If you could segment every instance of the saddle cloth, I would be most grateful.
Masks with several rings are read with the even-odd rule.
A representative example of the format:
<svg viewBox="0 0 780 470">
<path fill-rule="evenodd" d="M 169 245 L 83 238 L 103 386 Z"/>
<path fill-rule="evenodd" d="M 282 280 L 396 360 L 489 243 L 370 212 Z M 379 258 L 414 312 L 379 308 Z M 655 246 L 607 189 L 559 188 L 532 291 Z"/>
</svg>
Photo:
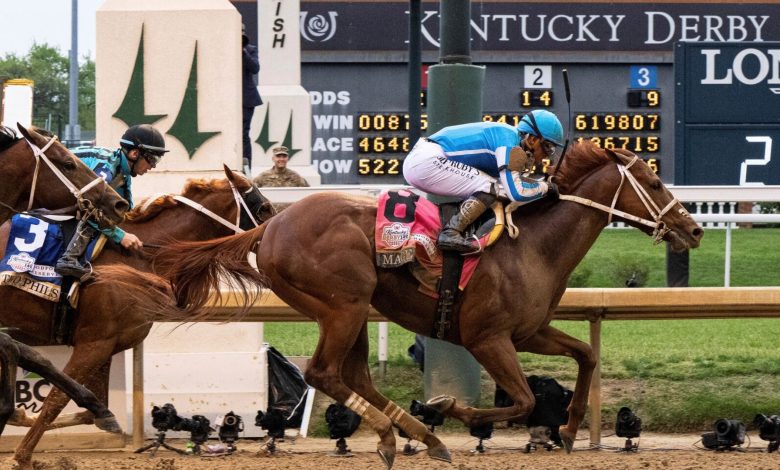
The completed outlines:
<svg viewBox="0 0 780 470">
<path fill-rule="evenodd" d="M 19 214 L 13 216 L 10 233 L 4 256 L 0 263 L 0 285 L 12 286 L 44 299 L 56 302 L 60 299 L 62 281 L 62 277 L 54 271 L 54 266 L 64 251 L 66 242 L 59 224 L 53 224 L 29 215 Z M 86 261 L 89 262 L 97 240 L 92 240 L 87 249 Z"/>
<path fill-rule="evenodd" d="M 437 246 L 438 235 L 442 228 L 438 206 L 417 194 L 407 190 L 400 190 L 381 193 L 378 202 L 375 232 L 376 260 L 377 266 L 384 268 L 393 268 L 417 261 L 411 268 L 412 272 L 424 287 L 423 292 L 436 298 L 436 282 L 441 277 L 443 257 Z M 464 256 L 464 264 L 458 287 L 463 290 L 471 278 L 481 258 L 476 255 Z"/>
</svg>

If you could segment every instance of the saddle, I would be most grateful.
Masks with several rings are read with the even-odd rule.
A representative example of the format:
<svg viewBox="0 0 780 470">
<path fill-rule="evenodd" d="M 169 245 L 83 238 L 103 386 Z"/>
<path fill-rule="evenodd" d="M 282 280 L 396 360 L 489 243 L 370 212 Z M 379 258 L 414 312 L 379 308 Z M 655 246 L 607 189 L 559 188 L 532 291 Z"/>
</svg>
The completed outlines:
<svg viewBox="0 0 780 470">
<path fill-rule="evenodd" d="M 375 235 L 376 257 L 377 266 L 384 268 L 407 266 L 420 284 L 419 289 L 422 293 L 438 299 L 437 321 L 433 328 L 435 337 L 443 338 L 449 330 L 459 291 L 465 288 L 480 260 L 479 253 L 464 255 L 452 252 L 444 252 L 438 249 L 436 240 L 444 224 L 459 207 L 460 201 L 449 202 L 438 205 L 410 190 L 400 190 L 380 194 L 378 203 Z M 481 246 L 488 247 L 494 244 L 504 232 L 505 222 L 504 208 L 502 202 L 497 202 L 466 231 L 465 235 L 478 237 Z"/>
<path fill-rule="evenodd" d="M 66 241 L 75 229 L 76 221 L 69 221 L 42 219 L 26 216 L 14 216 L 9 231 L 5 255 L 0 262 L 0 284 L 12 286 L 38 297 L 50 301 L 52 306 L 52 344 L 64 344 L 68 341 L 67 334 L 72 310 L 77 307 L 80 283 L 71 278 L 63 278 L 56 274 L 53 267 L 63 250 Z M 105 245 L 106 237 L 100 234 L 88 247 L 88 259 L 94 260 Z"/>
</svg>

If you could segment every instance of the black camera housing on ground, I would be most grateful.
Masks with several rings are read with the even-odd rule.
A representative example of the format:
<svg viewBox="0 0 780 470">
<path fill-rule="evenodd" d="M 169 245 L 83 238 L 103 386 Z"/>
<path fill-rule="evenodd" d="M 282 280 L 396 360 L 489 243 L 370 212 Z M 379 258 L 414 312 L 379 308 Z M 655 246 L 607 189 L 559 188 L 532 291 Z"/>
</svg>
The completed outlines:
<svg viewBox="0 0 780 470">
<path fill-rule="evenodd" d="M 630 439 L 639 437 L 642 429 L 641 420 L 637 415 L 632 412 L 630 408 L 626 407 L 623 407 L 618 411 L 616 423 L 615 432 L 618 437 L 626 438 Z"/>
<path fill-rule="evenodd" d="M 326 410 L 325 417 L 331 439 L 340 439 L 350 437 L 357 429 L 361 422 L 361 417 L 350 409 L 343 405 L 338 403 L 332 403 Z"/>
<path fill-rule="evenodd" d="M 702 434 L 702 445 L 706 448 L 716 450 L 733 450 L 734 447 L 742 445 L 745 439 L 746 431 L 745 425 L 741 422 L 737 420 L 727 419 L 718 419 L 713 426 L 714 431 L 709 433 Z"/>
<path fill-rule="evenodd" d="M 265 414 L 259 410 L 255 420 L 255 425 L 264 429 L 268 432 L 269 437 L 276 439 L 283 439 L 286 425 L 286 420 L 282 411 L 274 408 L 269 408 Z"/>
<path fill-rule="evenodd" d="M 161 407 L 153 406 L 151 413 L 153 427 L 159 431 L 164 432 L 170 430 L 176 430 L 176 428 L 180 423 L 182 419 L 179 417 L 175 408 L 172 404 L 168 403 Z"/>
<path fill-rule="evenodd" d="M 777 451 L 780 446 L 780 416 L 776 415 L 772 415 L 768 417 L 762 414 L 759 414 L 754 417 L 753 424 L 759 429 L 759 436 L 762 440 L 769 441 L 767 452 L 770 453 Z"/>
<path fill-rule="evenodd" d="M 180 431 L 185 431 L 190 432 L 190 439 L 196 444 L 202 444 L 207 441 L 212 430 L 210 426 L 210 422 L 204 415 L 195 415 L 190 419 L 182 418 L 179 424 L 175 430 Z"/>
<path fill-rule="evenodd" d="M 410 407 L 410 413 L 414 416 L 421 418 L 421 421 L 425 424 L 432 427 L 444 425 L 444 415 L 433 408 L 417 400 L 412 400 Z"/>
<path fill-rule="evenodd" d="M 239 433 L 244 431 L 242 418 L 231 411 L 222 418 L 222 423 L 219 427 L 218 434 L 220 441 L 228 444 L 232 444 L 239 439 Z"/>
</svg>

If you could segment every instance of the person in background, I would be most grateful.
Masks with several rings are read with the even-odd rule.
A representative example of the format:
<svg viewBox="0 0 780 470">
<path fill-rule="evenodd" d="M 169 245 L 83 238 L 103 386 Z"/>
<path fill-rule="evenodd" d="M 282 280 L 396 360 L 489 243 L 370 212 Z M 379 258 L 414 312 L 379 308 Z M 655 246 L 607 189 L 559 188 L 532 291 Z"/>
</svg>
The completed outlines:
<svg viewBox="0 0 780 470">
<path fill-rule="evenodd" d="M 115 150 L 101 147 L 79 147 L 71 151 L 98 175 L 104 178 L 109 185 L 133 207 L 131 187 L 132 177 L 143 175 L 154 168 L 168 150 L 165 147 L 165 142 L 161 133 L 148 124 L 142 124 L 129 127 L 120 140 L 120 148 Z M 65 251 L 56 264 L 54 271 L 63 276 L 70 276 L 81 279 L 90 274 L 91 270 L 83 265 L 81 259 L 93 237 L 97 235 L 98 230 L 92 221 L 81 219 Z M 99 230 L 111 240 L 126 249 L 141 251 L 143 242 L 135 235 L 116 226 L 110 229 Z"/>
<path fill-rule="evenodd" d="M 280 146 L 273 149 L 273 157 L 272 155 L 273 164 L 272 168 L 259 174 L 254 180 L 255 185 L 259 187 L 308 187 L 309 185 L 306 180 L 294 171 L 287 168 L 289 157 L 289 149 L 284 146 Z"/>
<path fill-rule="evenodd" d="M 252 152 L 251 140 L 249 135 L 252 118 L 256 107 L 263 104 L 261 97 L 257 89 L 257 85 L 255 77 L 260 69 L 257 47 L 249 43 L 249 38 L 245 30 L 245 25 L 242 23 L 242 100 L 243 122 L 242 132 L 243 154 L 242 152 L 244 173 L 248 176 L 251 174 Z"/>
<path fill-rule="evenodd" d="M 463 234 L 467 227 L 478 219 L 495 201 L 499 195 L 521 204 L 532 202 L 546 196 L 557 197 L 558 192 L 554 183 L 535 180 L 522 175 L 533 165 L 541 165 L 544 158 L 553 159 L 558 148 L 563 146 L 564 135 L 562 125 L 554 114 L 545 110 L 535 110 L 523 116 L 517 127 L 495 122 L 481 122 L 445 127 L 429 137 L 420 139 L 403 162 L 403 174 L 408 183 L 417 188 L 434 195 L 464 198 L 459 210 L 445 225 L 437 240 L 440 249 L 465 253 L 474 253 L 482 250 L 477 238 L 465 239 Z"/>
</svg>

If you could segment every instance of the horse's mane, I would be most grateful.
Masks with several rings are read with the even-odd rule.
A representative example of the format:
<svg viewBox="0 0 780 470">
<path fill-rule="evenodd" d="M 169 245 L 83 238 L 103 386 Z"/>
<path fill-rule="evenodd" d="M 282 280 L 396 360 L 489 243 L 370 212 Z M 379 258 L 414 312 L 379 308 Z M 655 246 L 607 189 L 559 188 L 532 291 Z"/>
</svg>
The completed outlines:
<svg viewBox="0 0 780 470">
<path fill-rule="evenodd" d="M 4 151 L 10 147 L 19 140 L 14 130 L 7 126 L 0 126 L 0 151 Z"/>
<path fill-rule="evenodd" d="M 172 195 L 165 195 L 156 198 L 151 204 L 141 204 L 126 215 L 126 220 L 137 223 L 147 221 L 157 216 L 164 210 L 175 206 L 178 204 Z M 223 180 L 190 179 L 187 183 L 181 195 L 188 198 L 193 198 L 194 194 L 205 193 L 210 193 L 224 191 L 229 188 L 229 181 Z"/>
<path fill-rule="evenodd" d="M 589 140 L 584 140 L 576 143 L 567 151 L 566 157 L 558 171 L 555 180 L 556 183 L 567 188 L 574 184 L 582 177 L 609 161 L 609 159 L 604 150 Z"/>
</svg>

